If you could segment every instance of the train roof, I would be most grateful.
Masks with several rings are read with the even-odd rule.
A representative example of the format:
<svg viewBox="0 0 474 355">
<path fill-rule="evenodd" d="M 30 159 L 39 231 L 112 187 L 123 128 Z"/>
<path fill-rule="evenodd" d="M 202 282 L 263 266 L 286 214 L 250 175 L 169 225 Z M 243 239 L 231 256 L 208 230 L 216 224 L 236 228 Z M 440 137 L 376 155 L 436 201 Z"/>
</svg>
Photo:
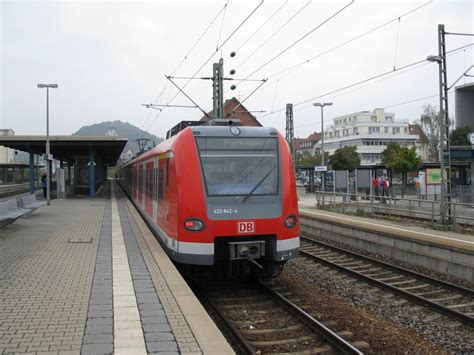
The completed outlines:
<svg viewBox="0 0 474 355">
<path fill-rule="evenodd" d="M 275 128 L 271 127 L 232 126 L 231 126 L 197 126 L 189 128 L 193 131 L 194 136 L 222 137 L 258 137 L 277 136 L 278 132 Z"/>
</svg>

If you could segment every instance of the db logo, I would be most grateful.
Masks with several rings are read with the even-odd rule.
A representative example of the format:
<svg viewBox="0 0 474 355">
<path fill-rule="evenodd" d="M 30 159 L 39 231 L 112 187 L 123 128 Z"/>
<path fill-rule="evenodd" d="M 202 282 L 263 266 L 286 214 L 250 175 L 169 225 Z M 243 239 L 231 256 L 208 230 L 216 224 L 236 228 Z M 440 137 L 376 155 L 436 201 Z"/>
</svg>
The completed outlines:
<svg viewBox="0 0 474 355">
<path fill-rule="evenodd" d="M 253 222 L 238 222 L 238 232 L 239 234 L 243 234 L 254 233 L 255 231 L 255 223 Z"/>
</svg>

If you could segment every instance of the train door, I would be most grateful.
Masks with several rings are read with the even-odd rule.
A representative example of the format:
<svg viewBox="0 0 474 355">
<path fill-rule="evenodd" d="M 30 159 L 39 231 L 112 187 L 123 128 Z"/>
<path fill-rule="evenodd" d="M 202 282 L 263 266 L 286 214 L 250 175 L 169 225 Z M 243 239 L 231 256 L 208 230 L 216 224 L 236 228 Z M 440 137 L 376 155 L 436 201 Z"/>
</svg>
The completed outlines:
<svg viewBox="0 0 474 355">
<path fill-rule="evenodd" d="M 144 166 L 141 164 L 139 164 L 137 170 L 138 168 L 138 184 L 137 182 L 138 190 L 137 192 L 138 196 L 138 205 L 142 210 L 143 206 L 144 196 L 143 189 L 144 171 Z"/>
<path fill-rule="evenodd" d="M 132 197 L 133 201 L 137 202 L 137 184 L 138 176 L 137 167 L 135 164 L 132 169 Z"/>
<path fill-rule="evenodd" d="M 145 210 L 146 194 L 146 167 L 144 163 L 141 166 L 142 175 L 141 184 L 141 202 L 140 206 L 142 210 Z"/>
<path fill-rule="evenodd" d="M 157 195 L 158 189 L 157 191 L 158 183 L 158 165 L 159 161 L 156 157 L 153 162 L 153 175 L 152 173 L 153 179 L 153 194 L 152 192 L 153 200 L 153 207 L 153 220 L 156 224 L 157 223 L 158 215 L 158 210 Z"/>
<path fill-rule="evenodd" d="M 161 223 L 161 227 L 168 235 L 168 214 L 169 210 L 168 191 L 169 181 L 167 181 L 167 176 L 169 179 L 169 159 L 165 158 L 166 159 L 160 159 L 158 165 L 158 215 L 158 219 Z"/>
<path fill-rule="evenodd" d="M 145 210 L 147 215 L 151 218 L 153 217 L 153 165 L 154 165 L 153 161 L 146 163 L 146 179 Z"/>
<path fill-rule="evenodd" d="M 178 252 L 178 242 L 177 244 L 178 236 L 178 206 L 177 202 L 178 196 L 176 174 L 176 168 L 174 159 L 172 153 L 170 153 L 168 166 L 168 171 L 167 176 L 169 181 L 168 184 L 168 202 L 169 206 L 168 213 L 168 219 L 169 235 L 172 239 L 172 243 L 171 248 L 176 252 Z"/>
</svg>

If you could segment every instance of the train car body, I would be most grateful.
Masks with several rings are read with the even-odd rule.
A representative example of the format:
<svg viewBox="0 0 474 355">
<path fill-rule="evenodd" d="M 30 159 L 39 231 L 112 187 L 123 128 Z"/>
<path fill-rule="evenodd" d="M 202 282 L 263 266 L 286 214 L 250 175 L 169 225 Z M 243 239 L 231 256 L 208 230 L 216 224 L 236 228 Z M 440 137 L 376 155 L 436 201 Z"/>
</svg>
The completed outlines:
<svg viewBox="0 0 474 355">
<path fill-rule="evenodd" d="M 250 260 L 260 265 L 270 274 L 275 274 L 288 260 L 297 256 L 299 248 L 299 228 L 297 199 L 292 158 L 286 141 L 278 131 L 272 128 L 232 126 L 195 126 L 188 127 L 151 150 L 139 156 L 118 170 L 119 182 L 152 229 L 170 257 L 177 263 L 196 265 L 216 265 L 220 263 L 237 263 Z"/>
</svg>

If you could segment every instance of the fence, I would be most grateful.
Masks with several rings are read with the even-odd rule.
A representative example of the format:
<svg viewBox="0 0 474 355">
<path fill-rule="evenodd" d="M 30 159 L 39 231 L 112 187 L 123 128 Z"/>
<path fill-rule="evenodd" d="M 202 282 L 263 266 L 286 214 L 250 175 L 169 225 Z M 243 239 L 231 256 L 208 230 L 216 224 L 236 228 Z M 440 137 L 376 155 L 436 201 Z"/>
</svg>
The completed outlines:
<svg viewBox="0 0 474 355">
<path fill-rule="evenodd" d="M 383 196 L 379 195 L 359 194 L 333 191 L 324 193 L 324 200 L 322 191 L 318 191 L 315 195 L 319 206 L 344 207 L 348 207 L 355 208 L 374 215 L 382 213 L 391 216 L 403 216 L 428 220 L 434 225 L 437 221 L 440 214 L 440 202 L 434 199 L 408 198 L 397 197 L 392 193 Z M 454 224 L 461 224 L 474 225 L 474 204 L 470 203 L 456 202 L 452 200 L 448 205 L 447 216 Z"/>
</svg>

